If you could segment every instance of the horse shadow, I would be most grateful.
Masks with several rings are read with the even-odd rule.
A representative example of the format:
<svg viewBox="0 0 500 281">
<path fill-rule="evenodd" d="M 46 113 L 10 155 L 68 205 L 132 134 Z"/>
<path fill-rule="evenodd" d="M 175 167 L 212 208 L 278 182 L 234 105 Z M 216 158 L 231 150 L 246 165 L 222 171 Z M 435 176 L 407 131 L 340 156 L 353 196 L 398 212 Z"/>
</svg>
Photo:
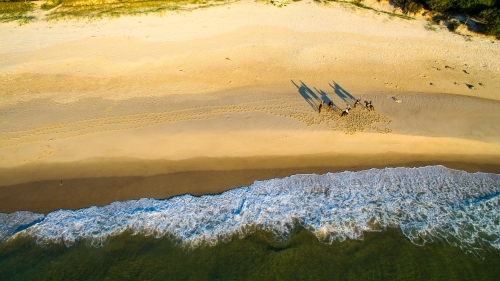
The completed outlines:
<svg viewBox="0 0 500 281">
<path fill-rule="evenodd" d="M 334 81 L 333 80 L 333 85 L 331 84 L 329 84 L 333 89 L 336 95 L 342 99 L 347 105 L 356 101 L 356 98 L 353 96 L 339 85 L 339 84 Z"/>
<path fill-rule="evenodd" d="M 321 99 L 321 100 L 325 101 L 326 104 L 329 104 L 331 102 L 335 108 L 340 109 L 333 101 L 333 100 L 329 98 L 331 97 L 328 97 L 328 96 L 324 91 L 316 89 L 317 88 L 314 88 L 316 92 L 320 95 Z"/>
<path fill-rule="evenodd" d="M 314 88 L 315 92 L 303 82 L 301 80 L 299 85 L 292 80 L 291 81 L 295 86 L 297 88 L 299 93 L 304 99 L 314 110 L 318 110 L 319 103 L 320 105 L 323 100 L 326 104 L 327 104 L 331 102 L 335 106 L 334 107 L 338 108 L 328 96 L 324 91 Z"/>
</svg>

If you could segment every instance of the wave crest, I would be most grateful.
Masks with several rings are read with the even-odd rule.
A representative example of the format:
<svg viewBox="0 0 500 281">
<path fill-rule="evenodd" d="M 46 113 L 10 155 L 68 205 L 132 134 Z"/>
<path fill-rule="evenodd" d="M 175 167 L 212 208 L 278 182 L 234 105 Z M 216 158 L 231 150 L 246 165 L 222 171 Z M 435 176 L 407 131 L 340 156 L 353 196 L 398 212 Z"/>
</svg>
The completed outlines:
<svg viewBox="0 0 500 281">
<path fill-rule="evenodd" d="M 335 240 L 362 239 L 365 231 L 378 231 L 386 227 L 399 227 L 405 236 L 418 246 L 439 239 L 473 252 L 486 243 L 500 250 L 500 175 L 452 170 L 441 166 L 434 167 L 373 169 L 357 172 L 330 173 L 323 175 L 307 174 L 256 182 L 250 186 L 230 190 L 220 194 L 197 197 L 186 195 L 164 200 L 146 199 L 117 202 L 101 207 L 93 207 L 77 210 L 61 210 L 50 213 L 42 219 L 34 215 L 39 220 L 27 228 L 0 234 L 0 239 L 18 232 L 22 235 L 35 237 L 38 244 L 55 243 L 64 243 L 68 246 L 84 238 L 94 246 L 103 246 L 110 237 L 118 235 L 125 231 L 158 237 L 168 236 L 194 247 L 204 244 L 213 244 L 230 239 L 234 235 L 245 236 L 257 228 L 272 232 L 279 239 L 287 239 L 295 226 L 299 225 L 311 231 L 322 241 L 330 243 Z"/>
</svg>

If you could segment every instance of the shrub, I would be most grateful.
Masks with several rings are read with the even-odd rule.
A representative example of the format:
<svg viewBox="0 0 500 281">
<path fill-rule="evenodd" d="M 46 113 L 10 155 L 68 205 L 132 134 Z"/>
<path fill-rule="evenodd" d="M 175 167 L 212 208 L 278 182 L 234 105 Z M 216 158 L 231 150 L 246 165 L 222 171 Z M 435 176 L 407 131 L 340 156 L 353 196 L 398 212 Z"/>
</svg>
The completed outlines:
<svg viewBox="0 0 500 281">
<path fill-rule="evenodd" d="M 500 10 L 498 9 L 491 8 L 489 9 L 484 10 L 478 15 L 483 18 L 487 21 L 487 23 L 484 30 L 486 34 L 493 35 L 500 39 Z"/>
<path fill-rule="evenodd" d="M 418 13 L 423 9 L 423 5 L 415 1 L 406 1 L 406 3 L 403 9 L 404 12 L 406 13 L 410 13 L 414 14 Z"/>
<path fill-rule="evenodd" d="M 408 14 L 409 13 L 415 14 L 419 12 L 423 9 L 423 6 L 420 2 L 419 4 L 419 0 L 394 0 L 392 1 L 402 9 L 404 13 Z"/>
<path fill-rule="evenodd" d="M 498 0 L 455 0 L 456 2 L 456 7 L 460 10 L 462 10 L 469 13 L 477 13 L 490 7 L 494 7 L 497 1 Z"/>
<path fill-rule="evenodd" d="M 447 28 L 451 31 L 455 31 L 460 24 L 458 21 L 454 20 L 447 23 Z"/>
<path fill-rule="evenodd" d="M 499 0 L 424 0 L 425 3 L 430 9 L 435 10 L 440 12 L 451 11 L 451 10 L 460 11 L 471 13 L 477 13 L 490 7 L 499 6 L 500 2 Z"/>
<path fill-rule="evenodd" d="M 453 1 L 451 0 L 425 0 L 425 4 L 431 9 L 439 12 L 443 12 L 448 10 L 452 8 L 453 6 Z"/>
</svg>

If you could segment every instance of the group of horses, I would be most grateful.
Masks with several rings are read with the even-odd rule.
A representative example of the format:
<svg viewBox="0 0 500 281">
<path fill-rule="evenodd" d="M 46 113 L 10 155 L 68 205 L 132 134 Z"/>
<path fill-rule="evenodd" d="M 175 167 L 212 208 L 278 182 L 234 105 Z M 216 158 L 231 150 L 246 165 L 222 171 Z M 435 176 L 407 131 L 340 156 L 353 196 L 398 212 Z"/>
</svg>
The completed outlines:
<svg viewBox="0 0 500 281">
<path fill-rule="evenodd" d="M 375 110 L 373 104 L 372 106 L 372 101 L 369 101 L 369 102 L 365 100 L 364 102 L 365 104 L 365 108 L 369 111 L 373 111 Z M 341 114 L 341 117 L 347 116 L 351 107 L 349 104 L 348 107 L 343 110 Z M 333 103 L 334 102 L 330 101 L 327 106 L 328 112 L 334 111 L 333 110 Z M 325 101 L 324 103 L 323 99 L 318 108 L 318 112 L 321 113 L 322 110 L 325 106 Z M 356 108 L 357 106 L 361 106 L 361 99 L 357 99 L 355 102 L 353 107 Z"/>
</svg>

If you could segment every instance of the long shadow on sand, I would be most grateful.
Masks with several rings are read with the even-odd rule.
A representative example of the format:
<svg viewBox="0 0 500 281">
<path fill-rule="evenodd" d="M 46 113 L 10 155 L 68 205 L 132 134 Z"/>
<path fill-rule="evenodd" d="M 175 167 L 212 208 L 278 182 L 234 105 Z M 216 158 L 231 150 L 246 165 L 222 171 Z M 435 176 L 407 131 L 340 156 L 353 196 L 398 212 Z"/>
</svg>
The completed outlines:
<svg viewBox="0 0 500 281">
<path fill-rule="evenodd" d="M 323 101 L 327 104 L 331 101 L 333 103 L 334 107 L 338 108 L 338 107 L 332 100 L 324 91 L 314 88 L 315 92 L 303 82 L 301 80 L 299 85 L 292 80 L 290 81 L 295 85 L 298 90 L 299 93 L 314 110 L 317 110 L 320 103 Z"/>
<path fill-rule="evenodd" d="M 335 93 L 339 97 L 347 104 L 350 104 L 355 102 L 356 100 L 357 99 L 353 96 L 339 85 L 339 84 L 334 81 L 333 80 L 333 85 L 331 84 L 329 84 L 333 89 Z"/>
</svg>

